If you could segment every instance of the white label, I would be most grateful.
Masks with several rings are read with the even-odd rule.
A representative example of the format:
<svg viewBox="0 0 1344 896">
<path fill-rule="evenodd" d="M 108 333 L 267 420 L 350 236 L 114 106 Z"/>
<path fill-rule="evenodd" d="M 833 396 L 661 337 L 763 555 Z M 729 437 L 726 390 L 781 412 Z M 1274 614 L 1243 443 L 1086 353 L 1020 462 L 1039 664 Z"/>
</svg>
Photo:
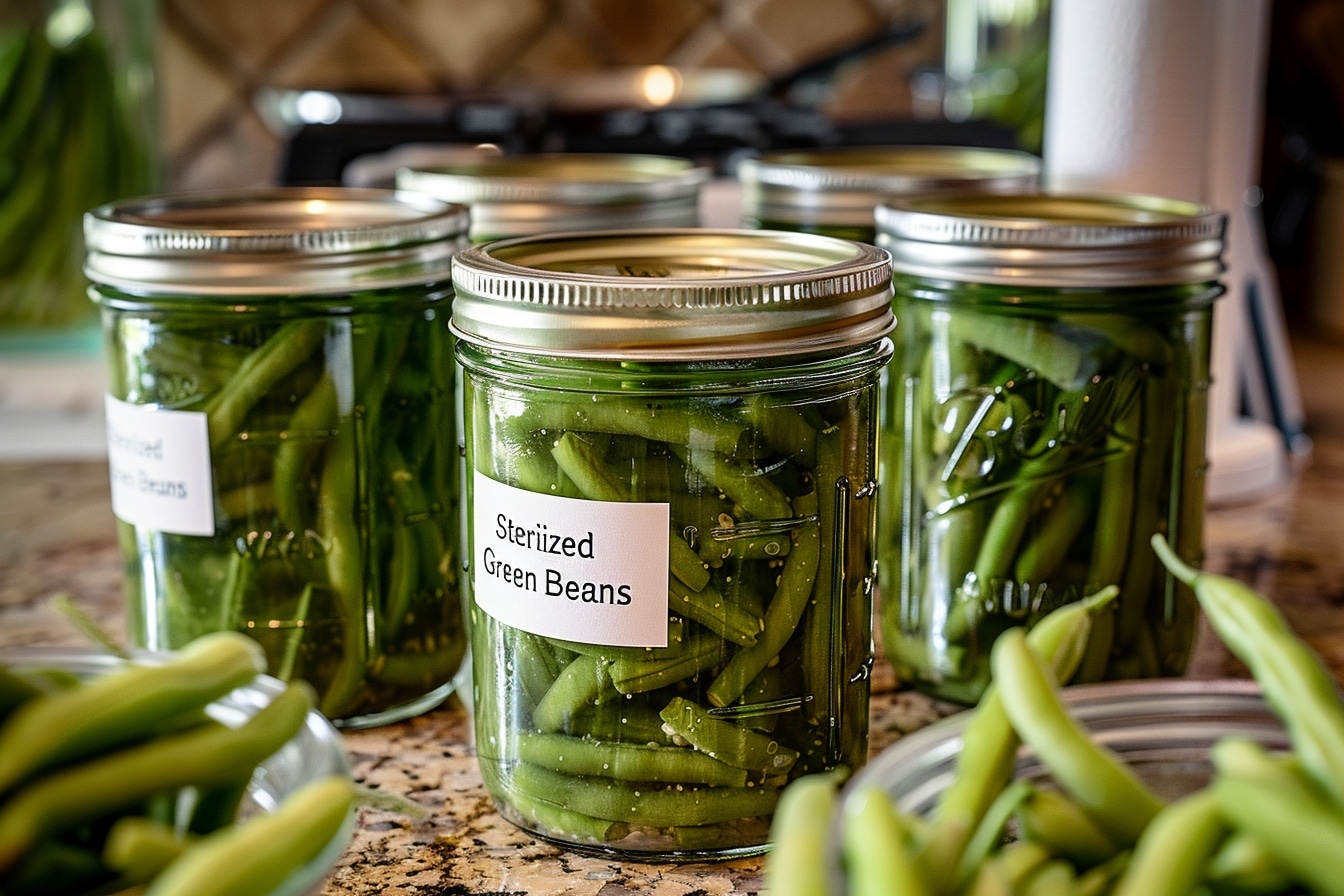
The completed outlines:
<svg viewBox="0 0 1344 896">
<path fill-rule="evenodd" d="M 476 604 L 500 622 L 538 635 L 609 646 L 663 647 L 667 645 L 669 536 L 670 510 L 666 503 L 611 502 L 584 500 L 536 493 L 504 485 L 476 471 L 473 500 L 473 588 Z"/>
<path fill-rule="evenodd" d="M 205 413 L 166 410 L 152 406 L 133 405 L 107 395 L 105 401 L 112 508 L 116 517 L 128 523 L 168 533 L 191 535 L 215 535 L 215 524 L 207 417 Z"/>
</svg>

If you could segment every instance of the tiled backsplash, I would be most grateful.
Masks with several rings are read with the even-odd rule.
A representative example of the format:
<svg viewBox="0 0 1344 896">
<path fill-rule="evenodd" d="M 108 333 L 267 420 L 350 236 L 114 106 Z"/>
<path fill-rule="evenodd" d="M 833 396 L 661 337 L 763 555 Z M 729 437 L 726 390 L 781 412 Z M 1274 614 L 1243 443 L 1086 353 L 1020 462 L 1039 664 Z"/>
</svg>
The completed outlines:
<svg viewBox="0 0 1344 896">
<path fill-rule="evenodd" d="M 913 19 L 929 23 L 914 41 L 870 54 L 837 70 L 822 107 L 837 120 L 894 117 L 911 112 L 910 76 L 917 67 L 936 62 L 941 54 L 941 0 L 270 0 L 160 0 L 159 68 L 161 127 L 169 186 L 176 189 L 259 186 L 275 182 L 283 140 L 260 117 L 253 102 L 259 88 L 391 91 L 463 90 L 523 80 L 542 81 L 613 66 L 655 64 L 733 68 L 773 77 Z"/>
</svg>

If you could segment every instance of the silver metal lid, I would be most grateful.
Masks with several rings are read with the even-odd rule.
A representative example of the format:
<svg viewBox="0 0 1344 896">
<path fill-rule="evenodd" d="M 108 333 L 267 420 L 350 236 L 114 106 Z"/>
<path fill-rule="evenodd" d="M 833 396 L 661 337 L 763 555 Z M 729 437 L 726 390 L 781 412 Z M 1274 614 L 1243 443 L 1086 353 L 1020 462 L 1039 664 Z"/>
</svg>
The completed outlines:
<svg viewBox="0 0 1344 896">
<path fill-rule="evenodd" d="M 1033 194 L 1010 196 L 923 196 L 889 201 L 877 208 L 878 244 L 892 252 L 894 270 L 901 273 L 979 283 L 1087 287 L 1161 285 L 1215 281 L 1224 270 L 1221 258 L 1226 217 L 1200 204 L 1160 197 L 1131 195 Z"/>
<path fill-rule="evenodd" d="M 162 195 L 103 205 L 85 215 L 86 273 L 91 281 L 133 293 L 248 296 L 340 293 L 449 280 L 452 254 L 465 244 L 468 209 L 417 193 L 327 187 Z"/>
<path fill-rule="evenodd" d="M 769 231 L 680 229 L 636 232 L 603 231 L 555 234 L 498 241 L 462 251 L 454 262 L 455 299 L 451 326 L 459 338 L 478 344 L 533 354 L 649 360 L 753 358 L 855 347 L 882 338 L 894 327 L 889 260 L 885 251 L 866 244 L 815 235 Z"/>
<path fill-rule="evenodd" d="M 685 159 L 637 154 L 559 153 L 486 158 L 424 169 L 399 170 L 396 181 L 399 189 L 420 191 L 445 201 L 468 205 L 471 209 L 471 234 L 473 239 L 521 236 L 545 232 L 633 227 L 663 227 L 694 226 L 697 222 L 699 191 L 711 172 Z"/>
<path fill-rule="evenodd" d="M 1036 156 L 1020 151 L 952 146 L 889 146 L 779 152 L 740 162 L 737 173 L 743 187 L 743 215 L 752 219 L 872 227 L 874 207 L 885 197 L 923 193 L 962 191 L 1017 193 L 1034 190 L 1039 182 L 1041 162 Z"/>
</svg>

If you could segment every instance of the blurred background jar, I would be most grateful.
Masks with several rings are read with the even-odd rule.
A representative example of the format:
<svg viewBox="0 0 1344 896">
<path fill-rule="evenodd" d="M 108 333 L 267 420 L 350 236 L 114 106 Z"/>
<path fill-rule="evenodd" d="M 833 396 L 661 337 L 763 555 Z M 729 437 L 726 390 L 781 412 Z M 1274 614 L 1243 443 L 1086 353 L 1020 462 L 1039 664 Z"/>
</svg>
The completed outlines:
<svg viewBox="0 0 1344 896">
<path fill-rule="evenodd" d="M 424 168 L 403 168 L 396 176 L 397 188 L 421 191 L 442 200 L 470 207 L 470 236 L 473 242 L 559 231 L 697 226 L 699 191 L 711 172 L 687 159 L 639 154 L 539 153 L 514 156 L 494 156 Z"/>
<path fill-rule="evenodd" d="M 873 243 L 876 234 L 875 211 L 884 199 L 926 193 L 980 192 L 989 193 L 1017 193 L 1037 190 L 1042 161 L 1034 155 L 1016 150 L 955 146 L 875 146 L 781 151 L 742 161 L 736 170 L 741 184 L 741 213 L 743 226 L 818 233 Z"/>
<path fill-rule="evenodd" d="M 1152 197 L 1033 194 L 1021 196 L 914 197 L 878 208 L 879 244 L 892 251 L 898 336 L 885 392 L 881 449 L 879 549 L 881 635 L 900 678 L 943 698 L 974 704 L 988 681 L 991 644 L 1008 627 L 1033 624 L 1051 609 L 1113 585 L 1120 587 L 1115 613 L 1099 618 L 1077 680 L 1161 677 L 1183 673 L 1196 635 L 1195 597 L 1158 565 L 1149 540 L 1160 532 L 1189 563 L 1201 558 L 1212 311 L 1221 287 L 1224 217 L 1198 204 Z"/>
<path fill-rule="evenodd" d="M 306 680 L 317 690 L 321 712 L 342 727 L 360 727 L 401 719 L 436 705 L 449 695 L 466 648 L 458 587 L 458 460 L 449 320 L 451 255 L 465 244 L 466 209 L 420 195 L 321 187 L 148 196 L 100 207 L 87 215 L 88 268 L 102 316 L 107 364 L 106 420 L 111 496 L 124 563 L 128 633 L 136 647 L 173 650 L 210 631 L 236 628 L 260 642 L 276 678 Z"/>
<path fill-rule="evenodd" d="M 96 331 L 97 308 L 88 301 L 83 273 L 82 215 L 90 208 L 115 199 L 148 192 L 157 185 L 156 110 L 154 55 L 155 3 L 151 0 L 8 0 L 0 9 L 0 331 L 21 331 L 13 338 L 38 339 L 87 324 L 91 332 Z"/>
</svg>

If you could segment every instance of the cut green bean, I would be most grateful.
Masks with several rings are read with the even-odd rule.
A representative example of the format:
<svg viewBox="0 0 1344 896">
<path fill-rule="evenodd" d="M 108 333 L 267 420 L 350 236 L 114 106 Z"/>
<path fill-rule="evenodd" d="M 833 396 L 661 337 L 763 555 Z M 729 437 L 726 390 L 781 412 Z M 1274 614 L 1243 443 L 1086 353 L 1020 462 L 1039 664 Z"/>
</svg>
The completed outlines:
<svg viewBox="0 0 1344 896">
<path fill-rule="evenodd" d="M 1023 741 L 1032 747 L 1069 795 L 1088 813 L 1121 848 L 1135 844 L 1146 826 L 1164 805 L 1115 754 L 1096 744 L 1063 709 L 1046 673 L 1019 628 L 1004 633 L 996 642 L 991 655 L 995 679 L 1007 715 Z"/>
</svg>

